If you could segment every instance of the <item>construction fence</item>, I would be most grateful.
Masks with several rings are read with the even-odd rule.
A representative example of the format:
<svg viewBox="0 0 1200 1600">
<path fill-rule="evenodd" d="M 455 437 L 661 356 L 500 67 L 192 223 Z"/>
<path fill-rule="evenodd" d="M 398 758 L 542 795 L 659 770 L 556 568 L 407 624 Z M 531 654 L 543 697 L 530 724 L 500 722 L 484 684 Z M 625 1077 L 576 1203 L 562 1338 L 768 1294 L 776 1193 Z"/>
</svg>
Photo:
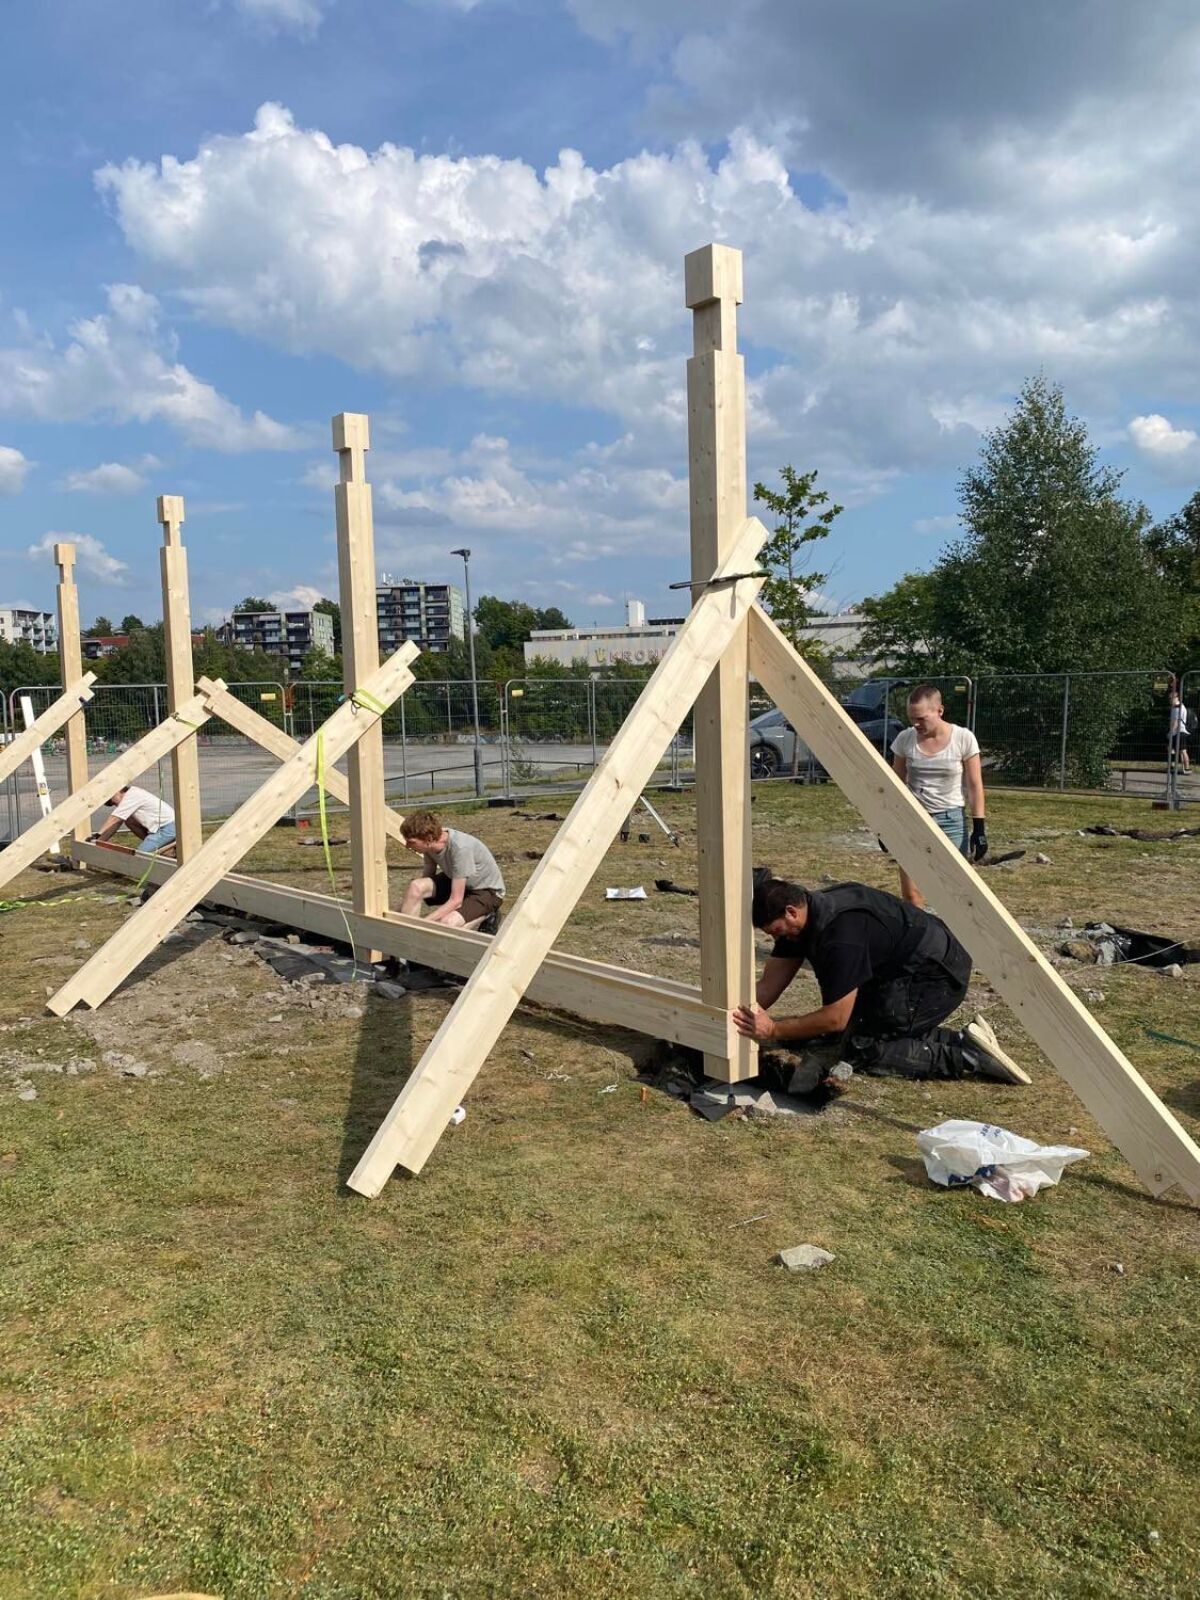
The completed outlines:
<svg viewBox="0 0 1200 1600">
<path fill-rule="evenodd" d="M 643 689 L 644 680 L 528 678 L 506 682 L 422 681 L 413 684 L 383 719 L 386 794 L 397 807 L 528 795 L 531 791 L 580 787 L 594 769 Z M 950 720 L 973 729 L 981 743 L 987 785 L 1117 791 L 1181 804 L 1200 797 L 1186 757 L 1186 739 L 1170 737 L 1170 692 L 1178 682 L 1186 705 L 1200 701 L 1200 671 L 1179 677 L 1165 668 L 1129 672 L 960 676 L 935 678 Z M 228 815 L 268 777 L 278 763 L 259 746 L 216 718 L 198 732 L 203 806 L 209 820 Z M 168 714 L 165 684 L 98 685 L 86 711 L 89 763 L 94 770 L 141 738 Z M 228 685 L 237 697 L 299 742 L 309 738 L 344 698 L 338 682 L 257 682 Z M 823 781 L 825 774 L 813 754 L 759 689 L 751 685 L 749 766 L 753 777 Z M 884 757 L 904 725 L 912 678 L 877 677 L 830 684 L 869 741 Z M 28 764 L 0 790 L 0 839 L 15 836 L 40 815 L 35 777 Z M 55 686 L 37 686 L 0 697 L 0 739 L 8 740 L 25 726 L 24 701 L 35 718 L 62 692 Z M 688 717 L 662 759 L 653 785 L 682 787 L 694 778 L 692 723 Z M 60 734 L 42 749 L 51 800 L 66 794 L 65 738 Z M 171 799 L 170 759 L 142 781 Z M 318 799 L 313 791 L 295 808 L 298 819 L 313 814 Z"/>
</svg>

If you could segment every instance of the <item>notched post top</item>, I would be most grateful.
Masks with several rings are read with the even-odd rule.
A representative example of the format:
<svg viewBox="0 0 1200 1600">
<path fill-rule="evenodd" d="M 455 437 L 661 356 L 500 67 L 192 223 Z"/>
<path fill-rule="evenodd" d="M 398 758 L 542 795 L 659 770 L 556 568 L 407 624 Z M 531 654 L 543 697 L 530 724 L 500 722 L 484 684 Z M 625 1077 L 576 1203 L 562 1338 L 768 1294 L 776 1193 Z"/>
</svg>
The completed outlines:
<svg viewBox="0 0 1200 1600">
<path fill-rule="evenodd" d="M 340 413 L 332 419 L 333 449 L 339 454 L 341 478 L 342 483 L 365 481 L 365 465 L 364 454 L 370 448 L 368 415 L 356 413 Z"/>
<path fill-rule="evenodd" d="M 54 544 L 54 559 L 60 570 L 61 581 L 69 581 L 76 559 L 76 547 L 74 543 L 68 542 Z"/>
<path fill-rule="evenodd" d="M 743 300 L 742 252 L 729 246 L 710 244 L 686 255 L 684 263 L 685 303 L 694 313 L 694 352 L 699 355 L 711 350 L 736 351 L 736 308 Z"/>
<path fill-rule="evenodd" d="M 157 519 L 164 529 L 164 545 L 177 545 L 181 544 L 180 527 L 185 520 L 184 509 L 184 500 L 182 496 L 165 495 L 157 497 Z"/>
</svg>

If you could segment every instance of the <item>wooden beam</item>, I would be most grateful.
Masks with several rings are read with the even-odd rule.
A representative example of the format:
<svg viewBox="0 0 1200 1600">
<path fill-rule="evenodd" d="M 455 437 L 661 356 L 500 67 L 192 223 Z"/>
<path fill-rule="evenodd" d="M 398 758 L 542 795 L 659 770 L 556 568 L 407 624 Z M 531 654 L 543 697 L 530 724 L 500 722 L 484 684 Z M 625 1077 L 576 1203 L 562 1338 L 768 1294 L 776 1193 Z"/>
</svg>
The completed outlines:
<svg viewBox="0 0 1200 1600">
<path fill-rule="evenodd" d="M 526 990 L 524 999 L 591 1020 L 626 1028 L 701 1051 L 723 1051 L 732 1028 L 729 1015 L 705 1004 L 698 987 L 672 979 L 630 970 L 552 950 Z M 302 929 L 323 938 L 345 942 L 349 923 L 351 938 L 391 955 L 465 977 L 475 969 L 492 943 L 490 936 L 389 912 L 383 917 L 364 917 L 348 901 L 243 875 L 228 874 L 204 898 L 225 908 Z M 73 852 L 87 868 L 139 879 L 146 872 L 146 858 L 118 846 L 74 845 Z M 166 883 L 177 869 L 169 859 L 155 859 L 148 880 L 156 885 Z"/>
<path fill-rule="evenodd" d="M 144 904 L 48 1002 L 48 1009 L 61 1017 L 81 1002 L 96 1008 L 119 985 L 181 919 L 276 822 L 314 782 L 319 748 L 327 765 L 338 760 L 380 715 L 365 704 L 345 701 L 316 733 L 285 763 L 208 839 L 191 862 L 179 865 L 168 885 Z M 414 681 L 408 664 L 418 653 L 416 646 L 408 642 L 363 686 L 371 701 L 387 707 Z M 206 680 L 201 679 L 198 685 L 203 695 Z"/>
<path fill-rule="evenodd" d="M 162 526 L 164 542 L 160 554 L 164 628 L 164 643 L 169 710 L 173 712 L 195 693 L 187 559 L 179 531 L 184 519 L 184 502 L 181 496 L 158 496 L 156 517 Z M 176 817 L 176 856 L 181 865 L 194 857 L 203 841 L 197 741 L 194 733 L 171 751 L 173 804 Z"/>
<path fill-rule="evenodd" d="M 209 700 L 213 714 L 281 760 L 288 760 L 299 748 L 299 744 L 286 733 L 226 690 L 209 690 Z M 348 778 L 334 767 L 325 771 L 325 788 L 340 802 L 348 805 L 350 794 Z M 402 842 L 402 816 L 390 808 L 384 807 L 384 828 L 388 835 Z"/>
<path fill-rule="evenodd" d="M 88 672 L 74 682 L 55 701 L 8 744 L 0 748 L 0 784 L 8 779 L 26 760 L 30 760 L 46 741 L 55 735 L 65 723 L 93 698 L 91 685 L 95 682 L 95 673 Z"/>
<path fill-rule="evenodd" d="M 1176 1184 L 1200 1203 L 1200 1150 L 958 850 L 953 846 L 773 623 L 756 607 L 750 621 L 750 669 L 901 866 L 936 903 L 940 914 L 1028 1031 L 1155 1196 Z"/>
<path fill-rule="evenodd" d="M 54 843 L 73 830 L 78 843 L 80 830 L 86 843 L 92 814 L 122 787 L 128 784 L 165 756 L 180 742 L 194 731 L 194 725 L 206 721 L 209 715 L 202 695 L 198 694 L 127 750 L 118 756 L 53 809 L 49 815 L 24 832 L 0 854 L 0 887 L 39 858 Z"/>
<path fill-rule="evenodd" d="M 727 1010 L 753 1001 L 755 985 L 754 944 L 750 913 L 752 851 L 748 748 L 748 679 L 745 628 L 717 664 L 696 702 L 694 717 L 699 905 L 702 989 L 708 1002 Z M 703 583 L 725 559 L 746 517 L 745 392 L 743 359 L 737 352 L 736 308 L 742 299 L 742 253 L 726 246 L 709 245 L 685 257 L 685 300 L 693 312 L 694 354 L 687 366 L 691 558 L 693 584 Z M 755 1076 L 758 1070 L 756 1043 L 737 1034 L 730 1057 L 709 1056 L 703 1064 L 710 1077 L 735 1082 Z"/>
<path fill-rule="evenodd" d="M 74 577 L 76 546 L 69 542 L 61 542 L 54 545 L 54 558 L 59 570 L 57 590 L 57 611 L 61 673 L 64 686 L 73 685 L 83 677 L 78 593 Z M 88 764 L 86 723 L 83 709 L 78 709 L 66 723 L 66 750 L 68 788 L 73 793 L 82 788 L 88 780 Z M 84 820 L 74 825 L 75 840 L 86 840 L 89 824 Z"/>
<path fill-rule="evenodd" d="M 365 453 L 369 447 L 369 426 L 366 414 L 343 413 L 332 418 L 333 447 L 339 458 L 340 480 L 335 489 L 335 502 L 345 691 L 348 697 L 364 687 L 378 668 L 379 658 L 372 496 L 365 472 Z M 383 818 L 385 800 L 382 723 L 378 720 L 348 753 L 352 888 L 354 908 L 368 915 L 380 915 L 388 908 L 387 841 Z M 360 952 L 364 960 L 377 959 L 378 952 L 367 950 Z"/>
<path fill-rule="evenodd" d="M 29 759 L 34 777 L 40 812 L 43 817 L 48 816 L 53 808 L 40 744 L 32 752 Z M 20 698 L 20 705 L 25 728 L 30 729 L 37 720 L 30 697 L 24 693 Z M 50 855 L 61 856 L 60 844 L 56 841 L 50 848 Z"/>
<path fill-rule="evenodd" d="M 758 578 L 733 581 L 731 576 L 751 569 L 767 533 L 761 524 L 750 518 L 716 579 L 702 594 L 591 777 L 460 996 L 351 1175 L 350 1186 L 367 1196 L 378 1194 L 398 1162 L 414 1173 L 420 1170 L 554 942 L 707 677 L 738 632 L 762 583 Z"/>
</svg>

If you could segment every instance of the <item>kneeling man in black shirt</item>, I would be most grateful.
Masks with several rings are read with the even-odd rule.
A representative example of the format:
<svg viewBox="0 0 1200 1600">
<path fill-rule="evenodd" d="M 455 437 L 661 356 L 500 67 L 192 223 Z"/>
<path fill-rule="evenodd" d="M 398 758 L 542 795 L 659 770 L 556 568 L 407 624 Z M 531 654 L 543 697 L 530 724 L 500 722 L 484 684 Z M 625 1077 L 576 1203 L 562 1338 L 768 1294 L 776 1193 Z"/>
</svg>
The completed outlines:
<svg viewBox="0 0 1200 1600">
<path fill-rule="evenodd" d="M 776 941 L 757 987 L 757 1005 L 739 1008 L 733 1018 L 740 1033 L 760 1040 L 830 1045 L 853 1064 L 871 1072 L 925 1078 L 986 1077 L 1013 1084 L 1030 1084 L 1030 1077 L 1004 1053 L 987 1021 L 980 1016 L 962 1031 L 939 1026 L 966 998 L 971 969 L 971 957 L 938 918 L 887 893 L 859 883 L 838 884 L 819 891 L 756 873 L 752 922 Z M 775 1019 L 768 1012 L 807 960 L 819 983 L 822 1005 L 815 1012 Z"/>
</svg>

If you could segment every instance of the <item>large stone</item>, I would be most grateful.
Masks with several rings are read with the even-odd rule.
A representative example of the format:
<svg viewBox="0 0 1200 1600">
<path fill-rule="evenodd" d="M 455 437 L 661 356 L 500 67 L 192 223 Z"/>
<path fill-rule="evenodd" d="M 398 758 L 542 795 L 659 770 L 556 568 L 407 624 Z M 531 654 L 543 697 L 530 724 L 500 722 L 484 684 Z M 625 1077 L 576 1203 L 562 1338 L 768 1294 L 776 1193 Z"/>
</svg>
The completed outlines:
<svg viewBox="0 0 1200 1600">
<path fill-rule="evenodd" d="M 834 1254 L 812 1244 L 803 1244 L 778 1252 L 776 1261 L 791 1271 L 811 1271 L 831 1263 L 835 1259 Z"/>
</svg>

